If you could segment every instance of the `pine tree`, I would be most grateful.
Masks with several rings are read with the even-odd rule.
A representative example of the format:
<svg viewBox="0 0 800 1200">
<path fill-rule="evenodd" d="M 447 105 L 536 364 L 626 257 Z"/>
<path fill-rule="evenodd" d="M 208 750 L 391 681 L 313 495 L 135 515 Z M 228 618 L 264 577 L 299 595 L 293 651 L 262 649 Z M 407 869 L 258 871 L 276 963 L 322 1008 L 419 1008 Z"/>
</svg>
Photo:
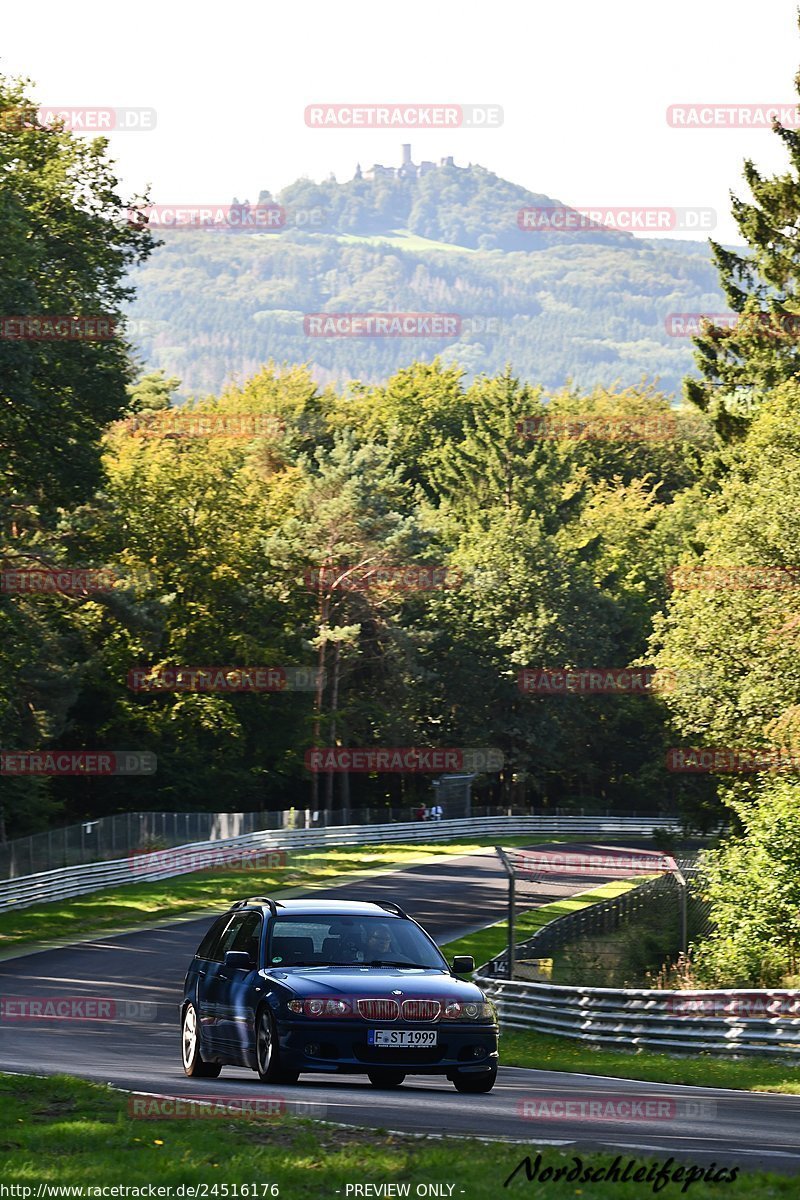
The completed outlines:
<svg viewBox="0 0 800 1200">
<path fill-rule="evenodd" d="M 765 179 L 749 158 L 744 165 L 744 177 L 753 198 L 750 203 L 731 194 L 733 215 L 747 247 L 744 254 L 710 241 L 722 288 L 732 311 L 740 316 L 729 328 L 707 321 L 695 339 L 695 360 L 703 378 L 685 380 L 686 398 L 712 417 L 717 431 L 725 441 L 736 441 L 743 435 L 754 412 L 776 385 L 798 374 L 800 364 L 800 131 L 785 128 L 776 121 L 772 128 L 789 152 L 789 170 L 784 174 Z M 794 81 L 800 95 L 800 73 Z"/>
</svg>

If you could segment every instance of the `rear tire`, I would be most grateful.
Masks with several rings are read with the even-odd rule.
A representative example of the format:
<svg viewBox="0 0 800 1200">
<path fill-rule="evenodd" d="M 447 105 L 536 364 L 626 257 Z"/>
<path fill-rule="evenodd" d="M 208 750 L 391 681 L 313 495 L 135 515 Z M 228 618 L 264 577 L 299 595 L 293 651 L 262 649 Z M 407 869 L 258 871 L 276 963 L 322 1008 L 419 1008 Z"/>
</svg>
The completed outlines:
<svg viewBox="0 0 800 1200">
<path fill-rule="evenodd" d="M 181 1039 L 183 1068 L 186 1076 L 193 1077 L 213 1078 L 219 1076 L 222 1064 L 207 1062 L 201 1057 L 199 1025 L 196 1010 L 193 1004 L 189 1003 L 185 1008 L 182 1024 L 182 1034 Z"/>
<path fill-rule="evenodd" d="M 490 1072 L 475 1074 L 461 1074 L 454 1077 L 452 1081 L 457 1091 L 466 1094 L 480 1094 L 490 1092 L 495 1085 L 497 1074 L 497 1069 L 495 1066 Z"/>
<path fill-rule="evenodd" d="M 398 1070 L 385 1070 L 371 1071 L 367 1073 L 372 1085 L 379 1088 L 386 1088 L 386 1089 L 399 1087 L 404 1081 L 406 1077 L 405 1073 Z"/>
</svg>

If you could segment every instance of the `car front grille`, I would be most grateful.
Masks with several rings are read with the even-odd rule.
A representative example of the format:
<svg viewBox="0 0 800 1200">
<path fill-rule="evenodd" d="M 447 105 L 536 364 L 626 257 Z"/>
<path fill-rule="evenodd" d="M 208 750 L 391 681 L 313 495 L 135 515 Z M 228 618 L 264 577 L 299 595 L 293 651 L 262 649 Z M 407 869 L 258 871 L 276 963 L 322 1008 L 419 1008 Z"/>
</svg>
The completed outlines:
<svg viewBox="0 0 800 1200">
<path fill-rule="evenodd" d="M 441 1010 L 441 1005 L 439 1001 L 426 999 L 409 999 L 402 1002 L 402 1015 L 404 1020 L 411 1021 L 433 1021 L 439 1017 Z"/>
<path fill-rule="evenodd" d="M 397 1019 L 400 1010 L 398 1002 L 392 999 L 358 999 L 358 1010 L 361 1017 L 367 1020 L 378 1021 L 388 1021 Z"/>
</svg>

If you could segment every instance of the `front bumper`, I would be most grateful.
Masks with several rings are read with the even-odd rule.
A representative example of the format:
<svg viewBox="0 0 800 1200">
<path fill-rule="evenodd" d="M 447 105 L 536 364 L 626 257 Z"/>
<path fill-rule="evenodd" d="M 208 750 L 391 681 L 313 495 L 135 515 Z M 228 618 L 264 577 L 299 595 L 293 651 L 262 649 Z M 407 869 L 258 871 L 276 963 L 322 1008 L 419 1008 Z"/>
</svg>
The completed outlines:
<svg viewBox="0 0 800 1200">
<path fill-rule="evenodd" d="M 280 1019 L 278 1031 L 281 1061 L 286 1067 L 304 1072 L 363 1073 L 384 1067 L 419 1074 L 483 1073 L 496 1067 L 498 1060 L 498 1027 L 492 1024 L 440 1023 L 387 1024 L 362 1020 L 313 1020 L 307 1018 L 296 1021 Z M 367 1036 L 369 1029 L 436 1030 L 437 1046 L 424 1048 L 382 1048 L 368 1045 Z"/>
</svg>

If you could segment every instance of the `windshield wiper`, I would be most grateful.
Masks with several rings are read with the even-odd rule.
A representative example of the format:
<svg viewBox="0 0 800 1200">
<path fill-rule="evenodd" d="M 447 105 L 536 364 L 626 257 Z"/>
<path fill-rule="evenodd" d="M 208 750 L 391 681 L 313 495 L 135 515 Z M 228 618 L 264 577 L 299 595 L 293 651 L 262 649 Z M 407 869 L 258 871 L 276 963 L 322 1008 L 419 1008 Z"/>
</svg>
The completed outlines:
<svg viewBox="0 0 800 1200">
<path fill-rule="evenodd" d="M 286 963 L 275 963 L 271 964 L 271 968 L 283 969 L 287 967 L 327 967 L 336 965 L 340 965 L 329 962 L 319 962 L 297 961 Z"/>
<path fill-rule="evenodd" d="M 435 968 L 421 964 L 417 964 L 405 961 L 389 960 L 373 960 L 368 963 L 364 964 L 373 967 L 403 967 L 417 969 L 422 969 L 426 970 Z"/>
</svg>

